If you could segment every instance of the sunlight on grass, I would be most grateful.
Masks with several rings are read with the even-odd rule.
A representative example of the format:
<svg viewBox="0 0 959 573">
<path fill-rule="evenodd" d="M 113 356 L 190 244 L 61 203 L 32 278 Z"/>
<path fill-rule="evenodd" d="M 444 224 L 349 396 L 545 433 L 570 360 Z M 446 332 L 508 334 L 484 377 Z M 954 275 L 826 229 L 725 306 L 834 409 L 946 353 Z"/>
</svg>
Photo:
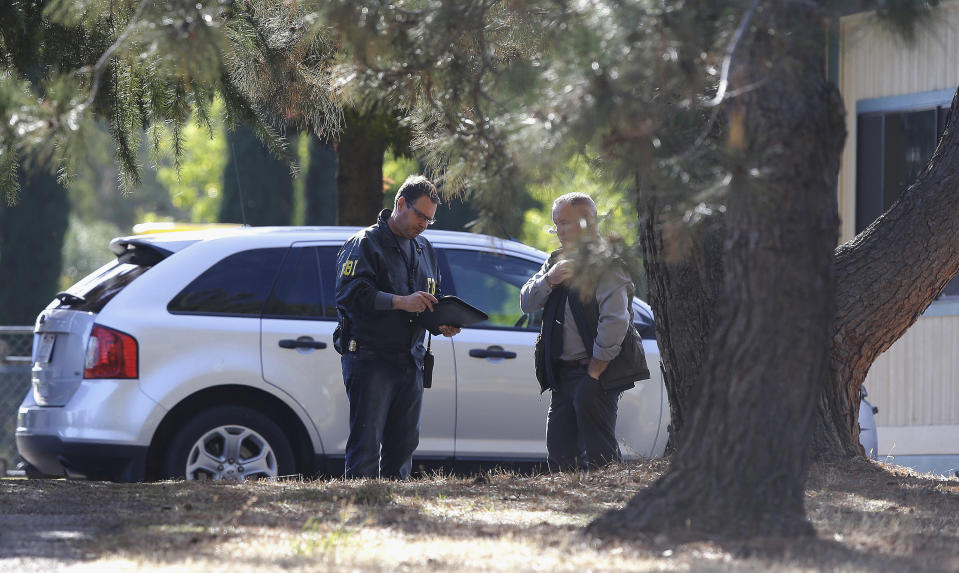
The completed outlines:
<svg viewBox="0 0 959 573">
<path fill-rule="evenodd" d="M 161 533 L 181 534 L 200 533 L 205 533 L 208 527 L 185 523 L 183 524 L 163 524 L 148 528 Z"/>
<path fill-rule="evenodd" d="M 667 464 L 659 460 L 594 472 L 527 476 L 502 471 L 467 477 L 433 475 L 405 482 L 366 480 L 288 480 L 241 483 L 164 482 L 149 484 L 118 484 L 33 480 L 0 482 L 0 514 L 11 526 L 2 532 L 0 549 L 16 552 L 12 558 L 0 557 L 0 570 L 13 569 L 15 563 L 31 563 L 15 570 L 208 572 L 313 571 L 571 571 L 722 571 L 787 573 L 818 570 L 868 571 L 959 570 L 955 549 L 959 539 L 958 482 L 902 472 L 878 471 L 867 464 L 813 468 L 805 504 L 817 536 L 767 545 L 752 539 L 730 544 L 701 539 L 683 542 L 655 533 L 633 542 L 602 541 L 584 534 L 583 527 L 605 510 L 622 507 L 634 494 L 661 476 Z"/>
<path fill-rule="evenodd" d="M 334 524 L 330 530 L 323 519 L 314 517 L 309 519 L 302 529 L 302 534 L 298 537 L 293 545 L 294 554 L 298 556 L 314 557 L 319 554 L 331 556 L 335 560 L 337 550 L 348 546 L 356 541 L 355 528 L 346 526 L 347 512 L 343 511 L 339 524 Z"/>
</svg>

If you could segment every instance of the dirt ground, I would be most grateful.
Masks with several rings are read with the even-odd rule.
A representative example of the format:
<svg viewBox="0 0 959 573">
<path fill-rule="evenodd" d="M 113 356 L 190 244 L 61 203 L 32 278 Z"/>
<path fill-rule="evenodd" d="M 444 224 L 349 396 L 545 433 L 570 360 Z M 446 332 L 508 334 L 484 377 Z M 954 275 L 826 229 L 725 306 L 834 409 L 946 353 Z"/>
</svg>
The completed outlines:
<svg viewBox="0 0 959 573">
<path fill-rule="evenodd" d="M 648 571 L 959 571 L 959 481 L 863 462 L 811 468 L 805 504 L 818 536 L 796 541 L 771 539 L 677 544 L 659 534 L 634 543 L 608 543 L 584 535 L 581 528 L 601 512 L 618 507 L 665 470 L 667 462 L 656 460 L 592 473 L 527 476 L 498 471 L 466 478 L 436 475 L 407 482 L 281 480 L 251 483 L 167 482 L 148 484 L 124 484 L 0 479 L 0 571 L 253 571 L 276 570 L 305 571 Z"/>
</svg>

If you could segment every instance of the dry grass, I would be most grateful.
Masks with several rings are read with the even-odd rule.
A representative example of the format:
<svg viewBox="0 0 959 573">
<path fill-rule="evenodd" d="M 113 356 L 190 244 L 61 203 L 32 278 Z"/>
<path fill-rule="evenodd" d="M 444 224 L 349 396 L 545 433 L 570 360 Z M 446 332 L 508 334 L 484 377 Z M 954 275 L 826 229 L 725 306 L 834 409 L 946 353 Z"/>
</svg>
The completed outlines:
<svg viewBox="0 0 959 573">
<path fill-rule="evenodd" d="M 570 571 L 771 571 L 959 571 L 959 480 L 936 478 L 899 468 L 882 469 L 870 463 L 814 467 L 807 487 L 807 508 L 819 536 L 799 541 L 763 540 L 674 544 L 661 535 L 633 544 L 605 543 L 583 535 L 580 528 L 606 509 L 618 507 L 665 470 L 666 461 L 654 461 L 582 475 L 564 474 L 527 477 L 501 471 L 471 478 L 437 475 L 405 483 L 365 481 L 288 481 L 235 484 L 170 482 L 132 485 L 57 481 L 0 480 L 0 570 L 35 571 L 167 570 L 172 571 L 350 570 L 371 571 L 417 570 Z"/>
</svg>

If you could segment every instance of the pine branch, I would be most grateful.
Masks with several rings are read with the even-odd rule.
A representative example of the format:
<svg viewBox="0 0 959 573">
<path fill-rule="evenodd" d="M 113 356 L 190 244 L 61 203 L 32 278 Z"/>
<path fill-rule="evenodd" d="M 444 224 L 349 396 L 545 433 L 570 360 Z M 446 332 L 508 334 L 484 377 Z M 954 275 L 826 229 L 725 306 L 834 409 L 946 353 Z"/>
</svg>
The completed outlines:
<svg viewBox="0 0 959 573">
<path fill-rule="evenodd" d="M 20 190 L 21 190 L 18 176 L 19 162 L 16 152 L 9 139 L 5 138 L 0 145 L 0 187 L 3 191 L 3 195 L 5 202 L 8 206 L 13 206 L 18 202 Z"/>
<path fill-rule="evenodd" d="M 93 73 L 91 89 L 86 100 L 78 106 L 80 114 L 86 110 L 92 103 L 97 95 L 102 74 L 113 55 L 120 46 L 123 45 L 138 23 L 149 0 L 141 0 L 136 12 L 124 30 L 114 43 L 104 52 L 93 67 Z"/>
</svg>

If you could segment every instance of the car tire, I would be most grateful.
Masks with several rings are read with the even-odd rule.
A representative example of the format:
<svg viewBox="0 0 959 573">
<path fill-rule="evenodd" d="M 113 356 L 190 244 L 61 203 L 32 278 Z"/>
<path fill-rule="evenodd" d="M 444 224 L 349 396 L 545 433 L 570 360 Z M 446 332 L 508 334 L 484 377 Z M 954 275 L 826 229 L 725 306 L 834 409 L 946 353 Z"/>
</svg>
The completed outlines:
<svg viewBox="0 0 959 573">
<path fill-rule="evenodd" d="M 295 473 L 294 456 L 288 439 L 280 427 L 271 419 L 258 411 L 242 406 L 219 406 L 202 411 L 190 417 L 185 425 L 175 433 L 165 454 L 163 462 L 163 473 L 166 478 L 177 479 L 209 479 L 213 480 L 271 478 Z"/>
</svg>

